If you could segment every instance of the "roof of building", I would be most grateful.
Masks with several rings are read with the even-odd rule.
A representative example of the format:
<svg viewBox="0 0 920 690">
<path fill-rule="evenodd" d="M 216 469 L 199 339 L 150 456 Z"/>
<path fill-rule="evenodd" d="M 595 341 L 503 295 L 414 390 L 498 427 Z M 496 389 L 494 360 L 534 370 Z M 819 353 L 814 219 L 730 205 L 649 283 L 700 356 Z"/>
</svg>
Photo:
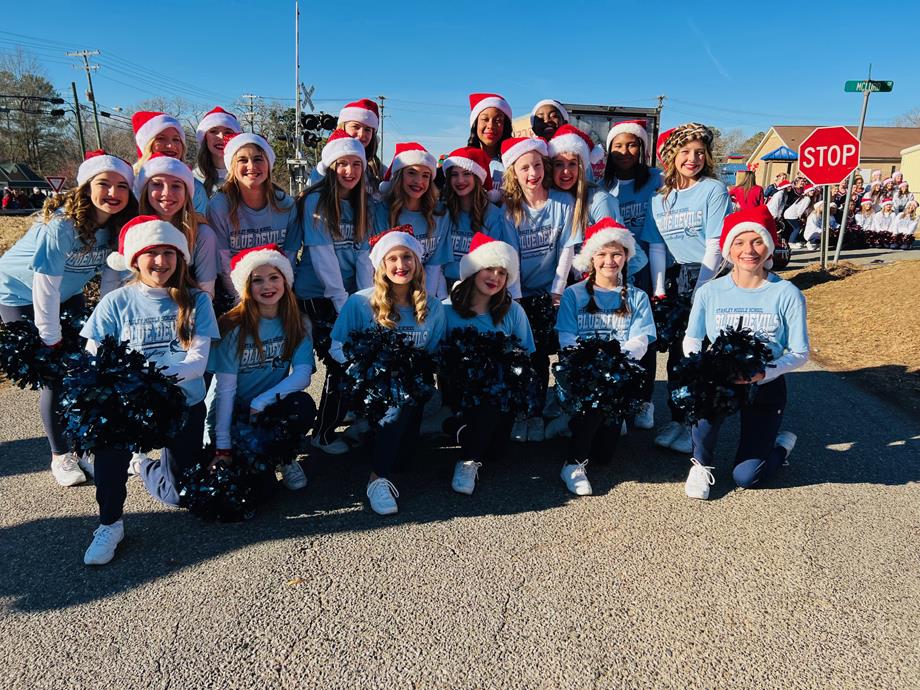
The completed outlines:
<svg viewBox="0 0 920 690">
<path fill-rule="evenodd" d="M 34 187 L 38 187 L 44 189 L 52 189 L 45 178 L 37 174 L 26 163 L 0 162 L 0 187 L 30 189 Z"/>
</svg>

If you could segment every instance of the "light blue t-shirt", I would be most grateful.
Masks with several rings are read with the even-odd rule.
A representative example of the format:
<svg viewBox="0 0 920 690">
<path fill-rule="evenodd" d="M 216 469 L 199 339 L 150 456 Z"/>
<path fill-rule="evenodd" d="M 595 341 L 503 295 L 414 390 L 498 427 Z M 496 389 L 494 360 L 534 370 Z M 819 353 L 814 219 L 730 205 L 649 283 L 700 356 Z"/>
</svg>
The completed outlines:
<svg viewBox="0 0 920 690">
<path fill-rule="evenodd" d="M 459 262 L 468 253 L 472 238 L 476 231 L 481 232 L 495 239 L 501 239 L 503 231 L 502 213 L 494 204 L 488 203 L 483 220 L 483 226 L 474 231 L 471 226 L 471 214 L 461 211 L 458 215 L 457 222 L 453 221 L 448 211 L 442 206 L 444 213 L 437 221 L 446 227 L 442 232 L 446 234 L 451 253 L 451 260 L 443 266 L 443 271 L 446 279 L 452 281 L 459 280 Z"/>
<path fill-rule="evenodd" d="M 586 288 L 586 280 L 566 288 L 561 300 L 555 328 L 560 335 L 565 334 L 573 335 L 579 340 L 594 337 L 600 337 L 608 340 L 617 339 L 621 345 L 632 338 L 645 335 L 650 343 L 656 339 L 656 331 L 648 296 L 642 291 L 631 287 L 627 287 L 627 301 L 630 313 L 623 315 L 616 314 L 622 303 L 621 289 L 602 289 L 595 285 L 594 296 L 598 311 L 592 315 L 586 310 L 590 297 Z"/>
<path fill-rule="evenodd" d="M 765 336 L 768 340 L 775 360 L 788 351 L 805 353 L 810 349 L 807 329 L 805 296 L 791 283 L 770 272 L 765 283 L 758 288 L 748 289 L 737 287 L 730 274 L 708 282 L 696 291 L 685 336 L 702 340 L 706 336 L 713 342 L 723 328 L 741 325 Z"/>
<path fill-rule="evenodd" d="M 54 277 L 62 277 L 60 292 L 62 302 L 79 293 L 90 280 L 102 271 L 106 264 L 106 258 L 112 250 L 109 246 L 110 232 L 106 229 L 98 229 L 95 234 L 95 243 L 86 250 L 72 221 L 57 213 L 47 224 L 40 221 L 34 223 L 24 236 L 0 258 L 0 304 L 11 306 L 24 306 L 32 304 L 32 291 L 33 275 L 37 273 Z"/>
<path fill-rule="evenodd" d="M 437 299 L 429 295 L 427 299 L 428 315 L 423 324 L 417 323 L 413 309 L 409 307 L 396 307 L 401 319 L 396 322 L 396 331 L 409 335 L 415 346 L 433 353 L 437 351 L 445 330 L 445 317 L 443 307 Z M 331 336 L 333 340 L 343 343 L 349 342 L 351 332 L 374 328 L 379 325 L 374 319 L 369 300 L 375 288 L 367 288 L 349 296 L 332 329 Z"/>
<path fill-rule="evenodd" d="M 239 327 L 230 331 L 210 350 L 208 371 L 214 373 L 237 374 L 236 403 L 248 406 L 254 398 L 275 386 L 288 376 L 292 366 L 307 364 L 315 369 L 311 338 L 305 337 L 295 350 L 291 360 L 283 359 L 285 336 L 281 317 L 271 319 L 261 318 L 259 322 L 259 336 L 262 342 L 261 350 L 257 349 L 251 336 L 247 338 L 242 357 L 238 353 Z"/>
<path fill-rule="evenodd" d="M 492 189 L 497 190 L 502 190 L 503 177 L 505 170 L 505 168 L 500 158 L 490 160 L 489 168 L 489 172 L 492 179 Z"/>
<path fill-rule="evenodd" d="M 179 307 L 164 288 L 149 288 L 137 282 L 115 290 L 102 297 L 81 330 L 80 336 L 100 342 L 110 335 L 121 341 L 128 341 L 130 349 L 141 352 L 147 360 L 162 366 L 178 365 L 184 360 L 187 351 L 177 337 L 176 324 Z M 219 332 L 209 294 L 193 289 L 192 294 L 195 304 L 192 316 L 193 335 L 214 339 L 219 338 Z M 205 385 L 202 377 L 182 381 L 179 385 L 185 393 L 187 405 L 193 406 L 205 398 Z"/>
<path fill-rule="evenodd" d="M 686 190 L 671 190 L 665 203 L 663 195 L 657 193 L 651 201 L 651 213 L 647 213 L 641 239 L 651 244 L 664 242 L 677 262 L 683 264 L 701 263 L 705 253 L 706 240 L 720 239 L 724 217 L 731 211 L 732 207 L 726 186 L 718 180 L 705 178 Z"/>
<path fill-rule="evenodd" d="M 340 201 L 340 221 L 339 225 L 340 239 L 334 239 L 323 218 L 314 217 L 320 196 L 317 192 L 308 194 L 304 199 L 303 216 L 300 223 L 293 221 L 284 243 L 284 251 L 293 261 L 302 247 L 304 251 L 295 268 L 295 294 L 302 299 L 318 298 L 325 296 L 324 283 L 317 274 L 308 254 L 309 247 L 333 245 L 345 290 L 350 294 L 357 291 L 357 268 L 359 257 L 369 254 L 367 231 L 361 243 L 356 243 L 354 237 L 355 228 L 351 203 L 346 200 Z M 370 216 L 367 221 L 372 222 Z"/>
<path fill-rule="evenodd" d="M 202 282 L 215 281 L 219 271 L 219 258 L 216 235 L 211 227 L 204 223 L 197 225 L 196 241 L 192 253 L 192 273 L 196 281 Z"/>
<path fill-rule="evenodd" d="M 451 330 L 473 327 L 481 333 L 501 332 L 509 336 L 517 336 L 520 340 L 520 346 L 528 353 L 535 352 L 535 347 L 533 337 L 529 321 L 524 310 L 517 301 L 512 301 L 510 308 L 498 325 L 494 324 L 491 314 L 479 314 L 469 318 L 464 318 L 452 308 L 450 298 L 443 300 L 446 323 L 446 338 L 449 339 Z"/>
<path fill-rule="evenodd" d="M 290 196 L 276 190 L 276 197 L 280 211 L 276 210 L 269 204 L 259 210 L 255 210 L 241 203 L 237 210 L 238 224 L 235 228 L 229 215 L 229 201 L 223 192 L 216 193 L 209 201 L 207 213 L 208 223 L 215 233 L 220 261 L 220 273 L 230 274 L 230 259 L 242 250 L 270 243 L 284 245 L 287 231 L 294 208 L 294 201 Z"/>
<path fill-rule="evenodd" d="M 633 234 L 636 239 L 640 239 L 651 199 L 655 196 L 662 183 L 661 172 L 658 168 L 651 168 L 649 178 L 639 191 L 635 191 L 635 180 L 615 180 L 613 185 L 608 192 L 617 199 L 620 213 L 622 217 L 621 221 Z"/>
<path fill-rule="evenodd" d="M 438 216 L 434 215 L 435 227 L 430 230 L 424 214 L 418 211 L 410 211 L 404 208 L 399 215 L 396 225 L 411 225 L 416 239 L 421 243 L 423 251 L 422 264 L 426 266 L 444 265 L 451 260 L 451 255 L 447 235 L 447 228 L 440 221 Z M 388 218 L 389 214 L 389 203 L 385 200 L 374 204 L 374 225 L 375 235 L 391 228 Z"/>
<path fill-rule="evenodd" d="M 572 232 L 573 200 L 570 194 L 551 189 L 546 203 L 540 210 L 534 210 L 524 204 L 524 215 L 520 227 L 516 226 L 513 219 L 506 211 L 503 215 L 504 231 L 503 240 L 515 248 L 521 258 L 521 294 L 526 297 L 551 292 L 560 256 L 571 238 Z"/>
<path fill-rule="evenodd" d="M 194 180 L 193 203 L 194 210 L 202 215 L 207 215 L 209 200 L 207 192 L 202 182 L 196 178 Z"/>
</svg>

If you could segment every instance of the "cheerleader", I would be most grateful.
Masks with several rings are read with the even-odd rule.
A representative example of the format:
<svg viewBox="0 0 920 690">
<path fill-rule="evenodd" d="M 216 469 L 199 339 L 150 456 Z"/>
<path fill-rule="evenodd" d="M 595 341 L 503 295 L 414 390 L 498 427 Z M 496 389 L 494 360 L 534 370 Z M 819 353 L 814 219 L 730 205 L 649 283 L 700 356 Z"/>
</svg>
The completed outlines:
<svg viewBox="0 0 920 690">
<path fill-rule="evenodd" d="M 893 202 L 891 198 L 886 197 L 881 199 L 879 212 L 873 214 L 872 220 L 869 229 L 875 232 L 893 232 L 895 228 L 897 218 L 893 208 Z"/>
<path fill-rule="evenodd" d="M 131 118 L 138 158 L 134 166 L 135 174 L 139 171 L 143 164 L 155 153 L 182 160 L 187 150 L 184 128 L 176 118 L 165 113 L 146 111 L 138 111 Z M 203 184 L 196 179 L 193 205 L 196 211 L 203 215 L 207 212 L 208 195 Z"/>
<path fill-rule="evenodd" d="M 918 202 L 912 198 L 906 205 L 904 211 L 898 214 L 895 229 L 902 249 L 907 249 L 911 248 L 918 223 Z"/>
<path fill-rule="evenodd" d="M 241 415 L 253 418 L 264 412 L 266 408 L 279 406 L 292 425 L 306 434 L 312 426 L 315 416 L 315 405 L 305 390 L 309 385 L 314 366 L 309 320 L 300 313 L 293 291 L 294 273 L 289 261 L 278 246 L 269 244 L 245 250 L 234 257 L 231 277 L 241 298 L 240 302 L 218 321 L 222 340 L 211 350 L 208 368 L 216 377 L 215 420 L 216 457 L 232 457 L 231 429 Z M 306 487 L 307 478 L 295 457 L 291 462 L 282 465 L 282 481 L 289 490 L 297 490 Z"/>
<path fill-rule="evenodd" d="M 326 376 L 312 445 L 325 453 L 342 454 L 348 452 L 348 445 L 334 432 L 344 418 L 340 392 L 342 373 L 338 363 L 329 358 L 330 330 L 350 294 L 373 286 L 373 268 L 369 260 L 368 229 L 371 219 L 367 186 L 363 182 L 366 168 L 365 149 L 357 138 L 352 138 L 342 130 L 335 130 L 322 150 L 319 182 L 305 190 L 297 199 L 295 217 L 285 241 L 285 252 L 296 264 L 294 290 L 301 309 L 312 321 L 314 332 L 313 341 L 318 355 L 326 365 Z"/>
<path fill-rule="evenodd" d="M 437 166 L 436 160 L 424 147 L 414 142 L 396 143 L 394 158 L 380 185 L 380 191 L 384 195 L 374 210 L 374 228 L 378 233 L 397 226 L 408 225 L 412 227 L 414 236 L 422 248 L 421 257 L 424 269 L 427 293 L 440 299 L 446 296 L 446 286 L 441 267 L 451 260 L 450 246 L 447 241 L 446 227 L 439 222 L 438 193 L 434 183 Z"/>
<path fill-rule="evenodd" d="M 241 133 L 228 138 L 225 144 L 224 159 L 227 175 L 226 180 L 220 191 L 209 201 L 207 218 L 217 237 L 221 286 L 234 302 L 239 299 L 229 273 L 231 259 L 242 250 L 265 244 L 284 245 L 287 229 L 293 214 L 294 200 L 273 183 L 271 172 L 275 162 L 275 153 L 264 137 L 251 133 Z"/>
<path fill-rule="evenodd" d="M 365 180 L 367 187 L 367 192 L 372 196 L 377 194 L 380 182 L 383 176 L 383 166 L 378 156 L 379 139 L 378 134 L 380 119 L 378 106 L 375 101 L 368 99 L 362 99 L 347 104 L 340 110 L 336 128 L 345 132 L 348 136 L 358 140 L 364 149 L 366 162 L 365 171 Z M 310 186 L 317 184 L 326 172 L 318 164 L 310 174 L 309 181 Z"/>
<path fill-rule="evenodd" d="M 653 295 L 657 299 L 665 299 L 665 268 L 668 251 L 676 262 L 669 270 L 672 281 L 672 294 L 692 295 L 716 274 L 719 260 L 719 236 L 723 220 L 730 208 L 730 199 L 725 185 L 715 177 L 715 166 L 711 151 L 713 136 L 709 127 L 696 123 L 688 123 L 660 134 L 658 144 L 658 156 L 664 167 L 662 190 L 652 199 L 651 211 L 647 216 L 641 239 L 648 242 Z M 655 444 L 682 453 L 690 453 L 692 449 L 689 431 L 683 424 L 683 413 L 668 399 L 672 419 L 655 438 Z M 673 344 L 668 353 L 668 389 L 673 390 L 672 378 L 673 368 L 681 358 L 680 342 Z"/>
<path fill-rule="evenodd" d="M 508 288 L 519 279 L 519 258 L 511 245 L 479 232 L 474 235 L 467 254 L 461 259 L 459 267 L 459 281 L 452 289 L 450 298 L 444 301 L 445 308 L 447 340 L 454 329 L 474 328 L 482 333 L 499 332 L 520 338 L 520 346 L 529 353 L 534 352 L 534 342 L 529 323 L 522 307 L 512 299 Z M 474 491 L 479 469 L 486 457 L 500 451 L 509 439 L 513 421 L 514 412 L 502 412 L 494 405 L 484 403 L 473 409 L 456 410 L 460 415 L 446 422 L 462 451 L 463 460 L 456 463 L 451 486 L 455 492 L 471 495 Z M 451 381 L 447 385 L 463 385 L 463 381 Z"/>
<path fill-rule="evenodd" d="M 501 211 L 491 201 L 500 199 L 500 192 L 492 188 L 492 179 L 489 173 L 489 158 L 483 150 L 471 147 L 454 150 L 443 162 L 441 167 L 446 177 L 442 200 L 442 214 L 439 221 L 447 225 L 446 235 L 453 259 L 443 266 L 443 271 L 447 284 L 451 286 L 460 279 L 460 264 L 470 250 L 470 244 L 474 235 L 479 232 L 498 240 L 504 231 Z"/>
<path fill-rule="evenodd" d="M 4 323 L 26 318 L 33 320 L 45 345 L 56 346 L 62 339 L 60 315 L 63 309 L 76 313 L 84 306 L 83 288 L 96 276 L 103 273 L 103 293 L 118 286 L 119 275 L 106 267 L 106 257 L 116 244 L 118 228 L 137 214 L 137 205 L 131 191 L 134 177 L 130 164 L 115 156 L 96 151 L 89 153 L 77 172 L 77 187 L 47 200 L 40 216 L 24 236 L 0 258 L 0 317 Z M 56 411 L 61 390 L 58 382 L 41 389 L 39 404 L 43 425 L 52 452 L 51 469 L 55 481 L 62 486 L 71 486 L 86 481 L 83 468 L 92 475 L 92 465 L 71 452 L 64 438 L 62 425 Z"/>
<path fill-rule="evenodd" d="M 195 179 L 201 182 L 209 198 L 215 194 L 226 179 L 226 169 L 223 156 L 225 144 L 225 137 L 242 132 L 242 128 L 237 118 L 232 114 L 227 112 L 218 106 L 207 113 L 199 123 L 196 129 L 196 138 L 198 146 L 197 163 L 193 171 Z"/>
<path fill-rule="evenodd" d="M 204 218 L 193 207 L 194 179 L 191 169 L 180 160 L 157 153 L 152 155 L 140 168 L 134 183 L 135 193 L 139 201 L 139 210 L 141 214 L 155 215 L 182 231 L 192 251 L 191 276 L 199 288 L 203 290 L 213 299 L 218 271 L 217 237 Z"/>
<path fill-rule="evenodd" d="M 387 231 L 374 238 L 370 256 L 374 271 L 374 286 L 360 291 L 349 297 L 333 328 L 330 355 L 342 365 L 346 362 L 343 347 L 353 332 L 380 326 L 389 329 L 395 329 L 410 336 L 417 347 L 436 353 L 444 333 L 445 317 L 441 303 L 426 293 L 425 272 L 421 261 L 422 245 L 411 233 L 411 229 L 404 226 Z M 418 405 L 407 405 L 391 411 L 373 428 L 372 467 L 367 492 L 372 510 L 382 516 L 396 513 L 398 492 L 388 477 L 398 461 L 406 461 L 417 446 L 422 410 Z"/>
<path fill-rule="evenodd" d="M 570 194 L 549 188 L 546 172 L 548 154 L 546 143 L 541 138 L 511 138 L 502 144 L 502 161 L 506 171 L 503 179 L 504 205 L 503 215 L 504 231 L 503 239 L 511 245 L 520 256 L 522 305 L 526 310 L 534 309 L 545 295 L 551 295 L 553 304 L 557 306 L 566 285 L 574 254 L 570 241 L 572 235 L 573 205 Z M 534 354 L 534 364 L 541 378 L 542 387 L 545 394 L 549 376 L 549 358 L 552 348 L 539 341 L 546 340 L 537 334 L 537 348 Z M 526 430 L 519 427 L 512 433 L 516 440 L 542 441 L 544 437 L 543 418 L 536 417 L 526 421 Z"/>
<path fill-rule="evenodd" d="M 820 247 L 821 237 L 823 233 L 823 225 L 824 205 L 823 201 L 819 201 L 814 206 L 812 210 L 807 216 L 803 235 L 807 243 L 809 249 L 813 251 Z M 830 230 L 835 230 L 840 227 L 833 215 L 836 208 L 835 204 L 830 204 L 830 211 L 829 226 Z"/>
<path fill-rule="evenodd" d="M 634 238 L 638 239 L 642 233 L 651 200 L 662 184 L 661 171 L 648 165 L 649 139 L 646 120 L 627 120 L 615 123 L 607 134 L 606 141 L 607 156 L 603 184 L 617 200 L 623 224 L 629 229 Z M 656 371 L 657 354 L 655 348 L 649 348 L 641 362 L 645 370 L 643 393 L 644 401 L 633 422 L 635 427 L 641 429 L 654 429 L 654 405 L 652 401 Z M 651 282 L 648 266 L 640 270 L 633 269 L 632 262 L 629 266 L 634 286 L 651 295 Z M 636 241 L 637 253 L 648 248 L 646 243 Z"/>
<path fill-rule="evenodd" d="M 792 432 L 779 432 L 787 395 L 784 375 L 803 365 L 808 359 L 809 347 L 804 296 L 794 285 L 771 272 L 772 254 L 778 241 L 773 218 L 761 207 L 733 213 L 725 219 L 720 241 L 721 256 L 733 266 L 730 273 L 701 287 L 694 300 L 683 345 L 684 352 L 688 355 L 701 350 L 704 338 L 714 341 L 724 327 L 742 325 L 766 337 L 773 354 L 771 366 L 750 380 L 735 383 L 756 383 L 757 391 L 752 402 L 741 408 L 741 436 L 735 456 L 733 475 L 736 486 L 752 489 L 788 460 L 797 438 Z M 685 494 L 691 498 L 706 500 L 715 481 L 713 474 L 717 439 L 722 420 L 699 420 L 692 428 L 693 447 L 692 464 L 685 486 Z"/>
<path fill-rule="evenodd" d="M 586 279 L 567 288 L 563 294 L 556 325 L 560 347 L 574 346 L 582 338 L 599 337 L 617 340 L 628 355 L 638 361 L 642 359 L 651 343 L 657 338 L 649 300 L 646 293 L 627 284 L 628 263 L 636 254 L 636 242 L 630 231 L 614 219 L 607 217 L 587 229 L 583 246 L 573 263 L 576 270 L 589 274 Z M 599 410 L 576 414 L 568 420 L 566 415 L 559 419 L 567 422 L 572 435 L 560 475 L 568 490 L 575 495 L 591 495 L 592 488 L 584 469 L 590 460 L 605 462 L 612 456 L 620 435 L 622 419 L 606 419 Z"/>
<path fill-rule="evenodd" d="M 470 109 L 470 134 L 467 146 L 484 150 L 490 159 L 489 169 L 494 189 L 501 189 L 504 170 L 502 149 L 504 142 L 512 136 L 512 111 L 508 102 L 501 95 L 488 93 L 478 93 L 469 95 Z"/>
<path fill-rule="evenodd" d="M 537 102 L 532 109 L 530 117 L 531 128 L 534 134 L 548 141 L 552 138 L 558 129 L 564 125 L 569 123 L 570 117 L 566 109 L 559 101 L 552 99 L 544 99 Z"/>
<path fill-rule="evenodd" d="M 909 184 L 905 181 L 901 181 L 898 185 L 897 189 L 892 197 L 894 205 L 894 209 L 896 213 L 900 213 L 904 211 L 908 203 L 914 199 L 914 195 L 909 191 Z"/>
<path fill-rule="evenodd" d="M 737 209 L 748 209 L 765 203 L 764 198 L 763 188 L 756 184 L 755 179 L 755 174 L 753 170 L 745 170 L 740 173 L 742 178 L 740 183 L 730 189 L 730 196 L 734 206 Z"/>
<path fill-rule="evenodd" d="M 163 451 L 161 460 L 145 460 L 141 465 L 141 475 L 149 494 L 168 505 L 179 505 L 179 477 L 198 460 L 205 419 L 205 386 L 203 378 L 209 355 L 211 340 L 220 337 L 208 294 L 194 288 L 188 269 L 190 254 L 185 236 L 178 229 L 154 216 L 139 216 L 123 226 L 119 238 L 119 251 L 108 256 L 108 264 L 115 270 L 132 270 L 135 278 L 125 286 L 103 296 L 80 333 L 87 339 L 87 350 L 94 353 L 107 335 L 128 342 L 130 349 L 141 352 L 150 362 L 166 367 L 165 375 L 177 375 L 189 409 L 186 425 Z M 85 564 L 102 565 L 111 561 L 124 534 L 122 515 L 127 494 L 126 485 L 131 452 L 107 447 L 103 445 L 94 451 L 96 494 L 101 522 L 84 557 Z"/>
<path fill-rule="evenodd" d="M 863 231 L 867 231 L 871 229 L 872 219 L 874 215 L 873 206 L 873 200 L 869 197 L 863 197 L 860 201 L 860 210 L 855 215 L 855 220 L 857 224 Z"/>
</svg>

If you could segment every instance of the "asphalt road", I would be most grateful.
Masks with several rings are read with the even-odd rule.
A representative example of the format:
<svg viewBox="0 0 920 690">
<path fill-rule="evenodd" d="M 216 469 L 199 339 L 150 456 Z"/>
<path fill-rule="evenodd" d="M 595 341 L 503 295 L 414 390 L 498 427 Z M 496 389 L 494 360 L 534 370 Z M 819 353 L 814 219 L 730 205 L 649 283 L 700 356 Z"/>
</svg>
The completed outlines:
<svg viewBox="0 0 920 690">
<path fill-rule="evenodd" d="M 455 451 L 423 447 L 414 473 L 395 478 L 401 493 L 399 516 L 380 519 L 365 506 L 366 459 L 308 459 L 309 488 L 296 494 L 282 491 L 276 504 L 245 524 L 214 525 L 154 503 L 136 479 L 130 480 L 125 539 L 114 562 L 100 569 L 82 566 L 82 555 L 97 521 L 92 485 L 63 489 L 52 482 L 37 412 L 37 394 L 7 388 L 0 392 L 0 676 L 1 688 L 237 688 L 917 688 L 920 684 L 920 423 L 846 383 L 839 376 L 810 367 L 790 376 L 791 402 L 784 427 L 800 434 L 791 465 L 762 490 L 732 490 L 729 464 L 719 466 L 712 501 L 691 501 L 683 495 L 687 458 L 653 449 L 650 432 L 631 432 L 611 466 L 588 468 L 597 495 L 578 499 L 568 495 L 558 477 L 563 441 L 515 447 L 505 461 L 483 468 L 480 486 L 472 498 L 455 494 L 448 488 Z M 729 459 L 738 428 L 731 423 L 722 434 L 721 455 Z"/>
</svg>

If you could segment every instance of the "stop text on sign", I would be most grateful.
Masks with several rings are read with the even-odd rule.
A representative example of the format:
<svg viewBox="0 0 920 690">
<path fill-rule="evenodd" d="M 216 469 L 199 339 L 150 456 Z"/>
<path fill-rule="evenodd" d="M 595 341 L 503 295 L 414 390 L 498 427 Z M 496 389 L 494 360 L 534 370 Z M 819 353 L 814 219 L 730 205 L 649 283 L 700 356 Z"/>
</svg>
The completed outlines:
<svg viewBox="0 0 920 690">
<path fill-rule="evenodd" d="M 842 145 L 829 145 L 806 147 L 802 149 L 802 163 L 808 167 L 819 166 L 837 166 L 849 164 L 850 160 L 856 157 L 853 161 L 854 168 L 858 163 L 857 146 L 853 144 L 846 144 Z"/>
</svg>

